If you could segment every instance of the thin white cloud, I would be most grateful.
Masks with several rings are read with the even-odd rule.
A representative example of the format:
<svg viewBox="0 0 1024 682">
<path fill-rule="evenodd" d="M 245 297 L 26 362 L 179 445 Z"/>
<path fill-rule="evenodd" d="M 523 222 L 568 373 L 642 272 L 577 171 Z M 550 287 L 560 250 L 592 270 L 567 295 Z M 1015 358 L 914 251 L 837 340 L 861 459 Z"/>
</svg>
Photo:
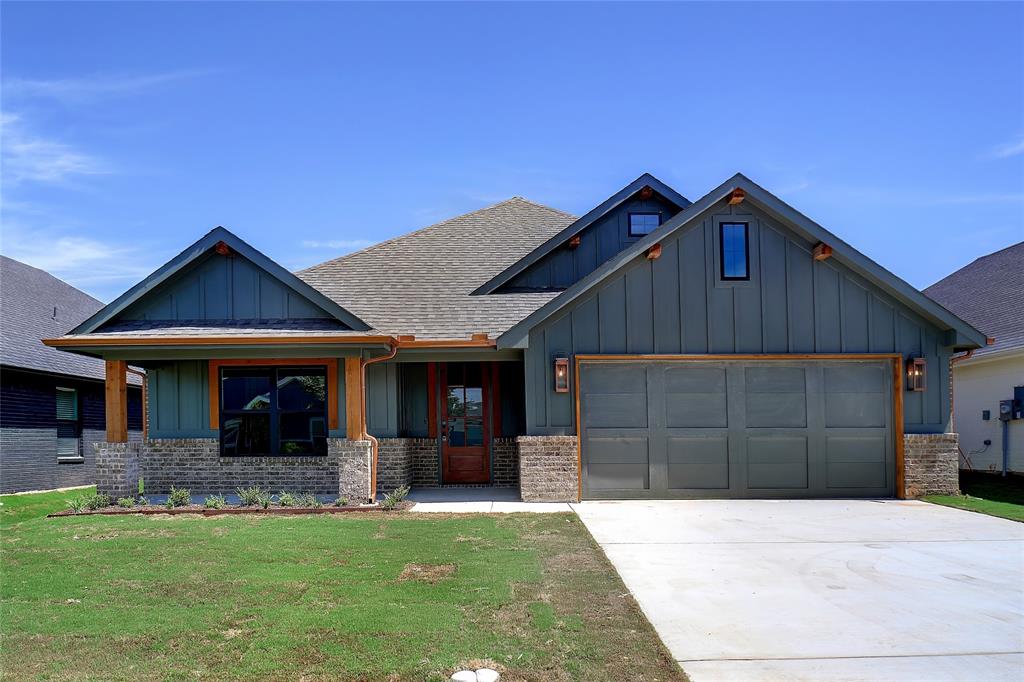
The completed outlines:
<svg viewBox="0 0 1024 682">
<path fill-rule="evenodd" d="M 321 249 L 345 249 L 352 250 L 365 248 L 372 245 L 377 242 L 361 239 L 353 240 L 327 240 L 323 241 L 317 240 L 304 240 L 300 243 L 304 248 Z"/>
<path fill-rule="evenodd" d="M 989 152 L 988 157 L 994 159 L 1003 159 L 1024 154 L 1024 135 L 1020 135 L 1015 140 L 996 146 Z"/>
<path fill-rule="evenodd" d="M 0 119 L 0 137 L 2 141 L 2 154 L 0 158 L 4 183 L 16 184 L 27 181 L 46 183 L 60 183 L 74 176 L 106 174 L 110 172 L 109 167 L 98 158 L 77 150 L 65 143 L 34 134 L 28 130 L 21 118 L 13 114 L 1 114 Z"/>
<path fill-rule="evenodd" d="M 4 93 L 7 98 L 43 98 L 75 102 L 95 98 L 136 94 L 144 90 L 171 82 L 179 81 L 210 74 L 215 72 L 208 69 L 194 69 L 151 74 L 139 74 L 97 75 L 75 78 L 53 79 L 38 79 L 10 78 L 3 81 Z"/>
</svg>

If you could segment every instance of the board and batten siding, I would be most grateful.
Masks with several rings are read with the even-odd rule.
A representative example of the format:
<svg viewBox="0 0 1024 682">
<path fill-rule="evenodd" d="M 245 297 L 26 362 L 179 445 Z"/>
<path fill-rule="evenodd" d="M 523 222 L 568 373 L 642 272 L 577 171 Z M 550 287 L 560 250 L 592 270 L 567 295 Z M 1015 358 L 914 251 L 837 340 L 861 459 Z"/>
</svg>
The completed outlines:
<svg viewBox="0 0 1024 682">
<path fill-rule="evenodd" d="M 156 439 L 187 438 L 217 438 L 220 430 L 209 426 L 209 365 L 207 360 L 178 360 L 164 362 L 147 367 L 149 410 L 149 437 Z M 344 363 L 339 361 L 338 397 L 339 428 L 330 430 L 331 437 L 345 438 L 345 386 Z"/>
<path fill-rule="evenodd" d="M 222 320 L 327 319 L 330 315 L 239 254 L 227 257 L 209 253 L 129 307 L 116 318 L 120 320 Z"/>
<path fill-rule="evenodd" d="M 564 289 L 589 274 L 606 261 L 640 239 L 629 234 L 629 213 L 660 213 L 662 224 L 680 211 L 680 207 L 655 193 L 650 199 L 645 200 L 635 197 L 623 203 L 590 225 L 579 233 L 580 243 L 575 249 L 557 248 L 498 289 L 504 292 L 557 290 Z"/>
<path fill-rule="evenodd" d="M 944 432 L 949 418 L 948 375 L 951 349 L 942 345 L 942 332 L 834 259 L 815 261 L 811 253 L 813 245 L 754 207 L 742 205 L 730 208 L 721 204 L 709 210 L 700 222 L 664 240 L 661 257 L 652 261 L 640 256 L 553 317 L 531 330 L 526 355 L 527 432 L 536 435 L 574 434 L 574 394 L 553 392 L 553 360 L 556 356 L 581 354 L 898 353 L 926 356 L 928 364 L 927 392 L 904 394 L 905 431 L 923 433 Z M 718 224 L 724 220 L 749 222 L 750 281 L 720 281 L 718 274 Z"/>
</svg>

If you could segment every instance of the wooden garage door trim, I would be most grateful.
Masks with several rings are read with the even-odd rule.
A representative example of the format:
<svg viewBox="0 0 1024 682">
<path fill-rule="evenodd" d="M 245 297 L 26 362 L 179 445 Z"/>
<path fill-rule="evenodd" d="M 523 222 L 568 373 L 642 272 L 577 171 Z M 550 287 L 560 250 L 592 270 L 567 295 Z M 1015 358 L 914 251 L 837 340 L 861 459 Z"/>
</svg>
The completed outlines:
<svg viewBox="0 0 1024 682">
<path fill-rule="evenodd" d="M 890 362 L 892 367 L 893 413 L 893 424 L 895 463 L 895 494 L 897 499 L 905 499 L 905 470 L 903 400 L 903 356 L 898 353 L 866 354 L 821 354 L 576 354 L 575 359 L 574 384 L 575 396 L 575 421 L 577 440 L 577 460 L 578 500 L 582 500 L 583 487 L 580 373 L 582 364 L 607 364 L 637 362 L 720 361 L 769 361 L 773 360 L 788 361 L 800 360 L 819 361 L 881 360 Z"/>
</svg>

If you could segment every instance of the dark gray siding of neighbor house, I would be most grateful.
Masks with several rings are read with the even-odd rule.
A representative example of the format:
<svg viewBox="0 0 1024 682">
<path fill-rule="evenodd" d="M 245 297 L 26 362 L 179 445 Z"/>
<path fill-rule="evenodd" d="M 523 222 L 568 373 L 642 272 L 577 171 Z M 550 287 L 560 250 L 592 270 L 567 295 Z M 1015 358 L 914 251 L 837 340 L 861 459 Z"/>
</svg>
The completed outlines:
<svg viewBox="0 0 1024 682">
<path fill-rule="evenodd" d="M 501 292 L 559 290 L 566 288 L 591 272 L 610 258 L 637 241 L 641 237 L 629 235 L 629 213 L 660 213 L 662 224 L 680 211 L 680 207 L 655 193 L 648 201 L 635 197 L 626 201 L 592 224 L 580 233 L 580 245 L 573 250 L 564 246 L 553 251 L 500 288 Z"/>
<path fill-rule="evenodd" d="M 104 389 L 103 383 L 55 375 L 20 371 L 4 368 L 0 377 L 0 492 L 4 493 L 94 484 L 94 455 L 91 443 L 105 440 Z M 56 387 L 77 389 L 78 394 L 80 451 L 83 461 L 57 463 Z M 128 424 L 131 440 L 141 439 L 142 417 L 141 391 L 136 387 L 128 387 Z"/>
<path fill-rule="evenodd" d="M 177 360 L 150 364 L 147 368 L 149 399 L 149 436 L 156 439 L 175 438 L 217 438 L 220 430 L 209 428 L 209 363 L 205 360 Z M 344 363 L 339 357 L 338 400 L 339 428 L 330 430 L 331 437 L 345 437 L 345 398 Z"/>
<path fill-rule="evenodd" d="M 241 255 L 225 257 L 210 252 L 116 316 L 118 320 L 228 320 L 323 319 L 330 318 L 328 314 Z"/>
<path fill-rule="evenodd" d="M 903 394 L 906 432 L 943 432 L 949 419 L 948 366 L 951 350 L 942 344 L 942 332 L 835 260 L 813 261 L 812 245 L 763 213 L 744 204 L 731 208 L 720 204 L 707 213 L 701 222 L 663 241 L 662 256 L 652 261 L 641 256 L 530 332 L 526 359 L 527 432 L 533 435 L 574 433 L 574 393 L 553 393 L 553 357 L 579 353 L 656 354 L 811 353 L 893 353 L 926 356 L 928 364 L 927 392 Z M 720 219 L 749 221 L 750 281 L 722 282 L 718 276 L 718 225 Z"/>
</svg>

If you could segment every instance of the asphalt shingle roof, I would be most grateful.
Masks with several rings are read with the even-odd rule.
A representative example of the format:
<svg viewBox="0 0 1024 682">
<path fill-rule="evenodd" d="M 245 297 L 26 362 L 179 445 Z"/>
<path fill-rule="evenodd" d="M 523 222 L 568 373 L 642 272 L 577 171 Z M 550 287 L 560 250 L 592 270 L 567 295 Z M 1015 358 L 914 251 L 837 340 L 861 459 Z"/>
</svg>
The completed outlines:
<svg viewBox="0 0 1024 682">
<path fill-rule="evenodd" d="M 103 361 L 60 351 L 42 344 L 41 339 L 59 337 L 103 307 L 103 303 L 44 271 L 5 256 L 0 256 L 0 356 L 0 362 L 3 366 L 103 380 L 106 374 Z M 129 374 L 129 383 L 139 383 L 139 377 Z"/>
<path fill-rule="evenodd" d="M 1024 241 L 980 258 L 925 289 L 924 293 L 985 334 L 995 338 L 996 344 L 975 350 L 975 357 L 1024 347 L 1024 307 L 1022 303 L 1024 288 Z"/>
<path fill-rule="evenodd" d="M 422 339 L 462 339 L 483 331 L 495 338 L 558 294 L 551 292 L 469 296 L 474 290 L 576 220 L 573 215 L 517 197 L 489 207 L 454 218 L 297 272 L 298 276 L 379 331 L 388 334 L 413 334 Z"/>
</svg>

